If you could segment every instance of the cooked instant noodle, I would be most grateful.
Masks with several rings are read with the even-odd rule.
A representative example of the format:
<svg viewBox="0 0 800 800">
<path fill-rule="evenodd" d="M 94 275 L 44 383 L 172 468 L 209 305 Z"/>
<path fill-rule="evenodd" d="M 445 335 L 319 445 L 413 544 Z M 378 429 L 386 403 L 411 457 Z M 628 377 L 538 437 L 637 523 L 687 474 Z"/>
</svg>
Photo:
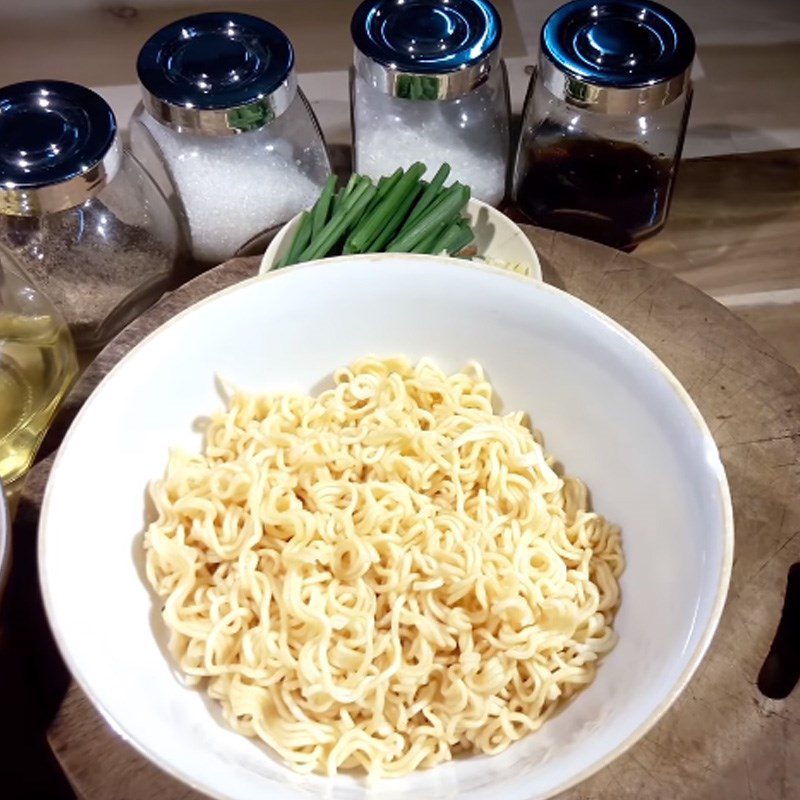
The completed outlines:
<svg viewBox="0 0 800 800">
<path fill-rule="evenodd" d="M 619 598 L 618 578 L 623 568 L 619 529 L 589 509 L 586 487 L 576 478 L 563 477 L 520 412 L 497 415 L 492 408 L 492 388 L 475 362 L 449 377 L 428 360 L 364 358 L 335 373 L 335 387 L 315 397 L 291 394 L 250 395 L 234 390 L 227 409 L 208 423 L 203 454 L 171 453 L 164 478 L 150 486 L 158 516 L 145 533 L 147 578 L 164 602 L 163 618 L 171 633 L 170 650 L 191 683 L 203 682 L 234 730 L 263 740 L 295 770 L 330 773 L 360 766 L 374 776 L 397 776 L 449 760 L 458 752 L 498 753 L 548 719 L 564 701 L 593 679 L 599 657 L 615 644 L 612 620 Z"/>
</svg>

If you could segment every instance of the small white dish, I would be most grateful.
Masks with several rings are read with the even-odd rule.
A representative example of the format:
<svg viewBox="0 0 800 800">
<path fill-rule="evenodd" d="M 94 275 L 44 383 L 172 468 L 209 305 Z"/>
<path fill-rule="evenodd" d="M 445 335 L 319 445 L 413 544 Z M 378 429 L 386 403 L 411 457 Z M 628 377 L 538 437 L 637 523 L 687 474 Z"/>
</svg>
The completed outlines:
<svg viewBox="0 0 800 800">
<path fill-rule="evenodd" d="M 210 796 L 229 800 L 380 799 L 541 800 L 561 792 L 603 767 L 641 738 L 678 698 L 706 652 L 723 609 L 733 559 L 733 522 L 729 489 L 715 443 L 696 406 L 665 365 L 632 334 L 584 302 L 544 283 L 456 259 L 378 253 L 293 266 L 228 288 L 171 319 L 128 354 L 89 397 L 59 449 L 42 506 L 39 535 L 39 571 L 45 606 L 56 641 L 76 681 L 117 732 L 161 768 Z M 142 538 L 150 514 L 145 502 L 147 482 L 163 474 L 171 446 L 199 451 L 202 437 L 194 422 L 221 407 L 215 376 L 251 391 L 319 391 L 330 383 L 331 370 L 367 353 L 433 357 L 447 372 L 459 369 L 471 358 L 482 363 L 504 408 L 526 411 L 565 470 L 586 480 L 596 509 L 621 526 L 626 567 L 621 579 L 622 604 L 614 622 L 619 642 L 599 666 L 595 680 L 540 729 L 496 756 L 471 756 L 371 787 L 358 775 L 319 776 L 295 774 L 267 748 L 228 729 L 204 693 L 182 685 L 166 650 L 167 632 L 144 576 Z"/>
<path fill-rule="evenodd" d="M 519 265 L 518 273 L 537 280 L 542 280 L 542 272 L 538 256 L 532 244 L 519 227 L 507 216 L 490 205 L 472 197 L 467 204 L 466 213 L 475 234 L 474 244 L 480 257 L 489 263 L 500 262 Z M 262 258 L 259 269 L 259 274 L 263 274 L 271 270 L 290 247 L 293 236 L 299 225 L 301 214 L 298 214 L 286 223 L 273 238 Z"/>
</svg>

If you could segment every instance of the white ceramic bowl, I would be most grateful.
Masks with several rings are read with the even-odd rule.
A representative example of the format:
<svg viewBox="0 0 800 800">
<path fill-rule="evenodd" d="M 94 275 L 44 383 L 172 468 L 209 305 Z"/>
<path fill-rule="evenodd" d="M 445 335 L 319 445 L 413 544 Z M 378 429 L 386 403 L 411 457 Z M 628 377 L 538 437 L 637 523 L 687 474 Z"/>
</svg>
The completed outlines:
<svg viewBox="0 0 800 800">
<path fill-rule="evenodd" d="M 447 259 L 383 255 L 332 260 L 292 268 L 231 287 L 182 313 L 147 338 L 114 369 L 85 404 L 59 450 L 43 504 L 39 540 L 40 575 L 48 615 L 59 646 L 78 683 L 119 733 L 165 770 L 212 796 L 242 800 L 358 799 L 367 797 L 484 800 L 550 797 L 602 767 L 636 741 L 663 714 L 689 680 L 709 644 L 723 606 L 731 568 L 733 533 L 728 487 L 715 444 L 695 405 L 664 365 L 638 340 L 596 310 L 560 290 L 502 271 Z M 268 749 L 227 729 L 203 692 L 182 687 L 165 652 L 166 632 L 143 576 L 142 538 L 146 482 L 163 473 L 170 446 L 200 447 L 193 421 L 221 405 L 215 386 L 216 374 L 249 390 L 320 390 L 335 367 L 367 353 L 433 357 L 448 371 L 478 358 L 507 409 L 526 409 L 551 450 L 571 472 L 587 480 L 596 508 L 622 526 L 627 567 L 622 578 L 622 604 L 616 622 L 620 642 L 601 665 L 595 681 L 551 721 L 498 756 L 465 758 L 369 789 L 358 776 L 300 776 L 287 769 Z"/>
<path fill-rule="evenodd" d="M 537 280 L 542 280 L 541 266 L 536 252 L 532 244 L 522 231 L 510 218 L 490 205 L 472 197 L 467 204 L 466 213 L 475 236 L 474 244 L 480 257 L 519 265 L 521 273 Z M 259 269 L 259 275 L 270 271 L 290 247 L 292 238 L 300 223 L 301 214 L 298 214 L 283 226 L 272 240 L 262 258 Z"/>
</svg>

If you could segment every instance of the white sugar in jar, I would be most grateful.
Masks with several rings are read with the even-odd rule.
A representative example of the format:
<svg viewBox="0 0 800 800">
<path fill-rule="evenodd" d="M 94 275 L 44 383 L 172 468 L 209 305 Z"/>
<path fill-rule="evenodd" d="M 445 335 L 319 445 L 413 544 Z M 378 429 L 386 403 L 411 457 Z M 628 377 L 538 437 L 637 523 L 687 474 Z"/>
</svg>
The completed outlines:
<svg viewBox="0 0 800 800">
<path fill-rule="evenodd" d="M 375 178 L 392 173 L 398 167 L 406 168 L 416 161 L 424 162 L 432 173 L 444 162 L 450 163 L 452 178 L 470 186 L 474 197 L 498 206 L 506 194 L 509 148 L 509 98 L 507 76 L 499 54 L 501 23 L 495 8 L 485 0 L 421 0 L 400 4 L 386 0 L 366 0 L 355 12 L 351 27 L 356 50 L 351 77 L 351 93 L 355 171 Z"/>
<path fill-rule="evenodd" d="M 245 14 L 210 13 L 184 18 L 156 32 L 141 50 L 137 66 L 144 99 L 130 120 L 131 150 L 160 186 L 181 221 L 190 256 L 197 265 L 207 267 L 230 258 L 251 239 L 270 228 L 281 224 L 315 202 L 331 169 L 324 140 L 310 106 L 296 83 L 293 49 L 286 35 L 268 22 Z"/>
</svg>

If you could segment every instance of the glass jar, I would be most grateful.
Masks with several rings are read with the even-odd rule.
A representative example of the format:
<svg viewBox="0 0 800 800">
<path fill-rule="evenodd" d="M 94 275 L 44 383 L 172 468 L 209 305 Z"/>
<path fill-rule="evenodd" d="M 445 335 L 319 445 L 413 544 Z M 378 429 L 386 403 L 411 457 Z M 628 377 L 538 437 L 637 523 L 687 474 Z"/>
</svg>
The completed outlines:
<svg viewBox="0 0 800 800">
<path fill-rule="evenodd" d="M 137 67 L 144 100 L 134 113 L 130 128 L 132 150 L 169 198 L 182 224 L 193 260 L 204 268 L 232 257 L 245 243 L 266 229 L 278 226 L 315 202 L 331 170 L 324 139 L 312 109 L 296 82 L 293 47 L 284 33 L 269 22 L 241 13 L 204 13 L 179 20 L 157 31 L 140 50 Z"/>
<path fill-rule="evenodd" d="M 537 73 L 531 78 L 515 164 L 514 203 L 533 223 L 591 239 L 627 251 L 659 231 L 665 223 L 685 135 L 692 95 L 690 73 L 695 50 L 694 38 L 687 24 L 669 9 L 647 0 L 576 0 L 552 13 L 543 27 Z"/>
<path fill-rule="evenodd" d="M 138 164 L 121 147 L 112 110 L 100 96 L 82 86 L 58 81 L 33 81 L 0 88 L 0 242 L 16 254 L 33 278 L 58 308 L 69 325 L 78 347 L 90 349 L 100 347 L 156 300 L 173 283 L 179 243 L 179 231 L 164 197 Z"/>
<path fill-rule="evenodd" d="M 419 161 L 425 163 L 431 176 L 444 161 L 451 165 L 451 178 L 470 186 L 473 196 L 497 206 L 506 194 L 509 147 L 509 91 L 505 67 L 500 57 L 501 23 L 496 10 L 487 0 L 367 0 L 358 7 L 352 19 L 351 30 L 355 46 L 354 65 L 350 72 L 351 108 L 353 131 L 354 171 L 376 179 Z"/>
<path fill-rule="evenodd" d="M 39 444 L 61 401 L 77 376 L 78 369 L 74 345 L 65 321 L 46 295 L 36 284 L 17 258 L 6 248 L 0 245 L 0 479 L 9 487 L 26 472 L 35 457 Z"/>
</svg>

